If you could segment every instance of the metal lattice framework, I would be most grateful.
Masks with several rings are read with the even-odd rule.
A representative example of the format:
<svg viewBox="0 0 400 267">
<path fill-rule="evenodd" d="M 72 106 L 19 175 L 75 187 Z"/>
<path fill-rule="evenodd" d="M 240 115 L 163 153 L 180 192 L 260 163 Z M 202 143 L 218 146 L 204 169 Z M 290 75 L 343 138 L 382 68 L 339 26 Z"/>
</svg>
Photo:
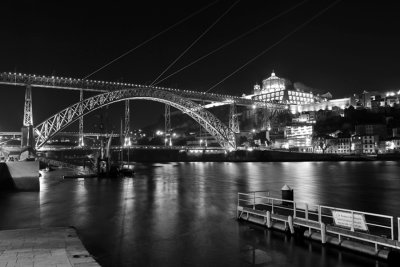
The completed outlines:
<svg viewBox="0 0 400 267">
<path fill-rule="evenodd" d="M 221 146 L 227 149 L 236 149 L 236 145 L 234 133 L 215 116 L 201 106 L 183 97 L 167 91 L 146 87 L 139 87 L 122 90 L 118 90 L 105 93 L 94 96 L 79 102 L 63 110 L 37 125 L 34 129 L 37 136 L 35 145 L 37 149 L 44 145 L 49 139 L 62 130 L 81 117 L 97 109 L 110 104 L 128 99 L 140 99 L 160 102 L 171 106 L 185 113 L 191 117 L 201 125 L 207 131 L 214 137 Z"/>
<path fill-rule="evenodd" d="M 130 129 L 130 102 L 128 98 L 126 101 L 125 99 L 125 113 L 124 130 L 124 136 L 126 139 L 129 135 Z"/>
<path fill-rule="evenodd" d="M 32 95 L 31 86 L 28 84 L 26 87 L 25 95 L 24 112 L 23 125 L 26 126 L 32 126 L 33 124 L 32 104 Z"/>
<path fill-rule="evenodd" d="M 230 106 L 229 124 L 229 128 L 235 133 L 240 133 L 239 124 L 238 116 L 236 106 L 235 102 L 234 104 L 233 102 Z"/>
<path fill-rule="evenodd" d="M 79 146 L 83 146 L 84 144 L 84 134 L 83 136 L 84 130 L 83 132 L 84 128 L 84 125 L 83 116 L 79 118 Z M 80 101 L 83 101 L 83 90 L 80 90 Z M 80 113 L 82 113 L 82 110 L 81 111 L 80 109 Z M 81 110 L 82 108 L 82 106 L 81 105 Z"/>
<path fill-rule="evenodd" d="M 22 73 L 0 72 L 0 84 L 24 86 L 28 84 L 34 87 L 71 90 L 79 90 L 95 92 L 105 92 L 129 89 L 140 87 L 151 89 L 163 90 L 185 98 L 197 101 L 204 101 L 218 104 L 219 105 L 227 105 L 234 102 L 239 106 L 250 106 L 254 105 L 258 107 L 263 107 L 275 110 L 282 110 L 287 109 L 287 105 L 283 104 L 259 101 L 236 96 L 203 92 L 199 91 L 183 90 L 172 88 L 150 86 L 127 83 L 79 79 L 63 77 L 43 76 Z"/>
</svg>

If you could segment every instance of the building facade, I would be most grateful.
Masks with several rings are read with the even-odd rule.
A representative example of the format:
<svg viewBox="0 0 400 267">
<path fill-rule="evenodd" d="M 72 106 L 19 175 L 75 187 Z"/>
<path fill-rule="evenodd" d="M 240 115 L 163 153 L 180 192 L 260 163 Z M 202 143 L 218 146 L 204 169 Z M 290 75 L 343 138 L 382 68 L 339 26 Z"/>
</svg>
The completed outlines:
<svg viewBox="0 0 400 267">
<path fill-rule="evenodd" d="M 262 86 L 256 84 L 254 87 L 254 94 L 251 99 L 262 101 L 271 102 L 276 102 L 288 104 L 295 104 L 300 105 L 314 102 L 314 96 L 312 92 L 307 92 L 303 89 L 297 84 L 292 84 L 289 80 L 276 76 L 274 72 L 272 72 L 270 77 L 262 81 Z"/>
<path fill-rule="evenodd" d="M 285 129 L 284 136 L 288 143 L 289 148 L 297 147 L 301 147 L 305 148 L 308 147 L 312 148 L 311 143 L 313 132 L 313 126 L 311 125 L 289 125 L 291 126 L 286 126 Z"/>
</svg>

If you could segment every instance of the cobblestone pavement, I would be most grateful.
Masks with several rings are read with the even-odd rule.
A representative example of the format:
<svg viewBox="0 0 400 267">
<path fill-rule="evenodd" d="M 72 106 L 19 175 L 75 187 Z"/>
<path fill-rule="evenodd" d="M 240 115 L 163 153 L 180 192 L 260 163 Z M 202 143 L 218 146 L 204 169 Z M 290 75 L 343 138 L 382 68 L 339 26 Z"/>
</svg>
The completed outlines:
<svg viewBox="0 0 400 267">
<path fill-rule="evenodd" d="M 56 228 L 47 228 L 8 230 L 0 231 L 0 267 L 34 267 L 38 266 L 43 267 L 68 267 L 72 266 L 77 267 L 96 266 L 100 266 L 93 258 L 84 247 L 74 228 L 68 228 L 58 227 Z"/>
</svg>

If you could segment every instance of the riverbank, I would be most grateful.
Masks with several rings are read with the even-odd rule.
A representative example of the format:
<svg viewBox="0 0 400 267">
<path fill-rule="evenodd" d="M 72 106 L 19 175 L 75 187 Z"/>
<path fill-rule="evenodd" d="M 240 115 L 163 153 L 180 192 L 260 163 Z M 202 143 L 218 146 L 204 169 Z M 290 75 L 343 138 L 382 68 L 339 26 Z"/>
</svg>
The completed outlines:
<svg viewBox="0 0 400 267">
<path fill-rule="evenodd" d="M 66 227 L 54 227 L 52 228 L 41 228 L 9 230 L 4 230 L 0 231 L 0 266 L 61 266 L 65 267 L 70 266 L 100 266 L 93 258 L 84 247 L 77 234 L 75 229 Z"/>
<path fill-rule="evenodd" d="M 307 153 L 271 150 L 239 150 L 230 152 L 222 150 L 202 149 L 203 150 L 189 149 L 184 150 L 158 149 L 151 150 L 139 149 L 129 150 L 129 161 L 142 162 L 290 162 L 313 161 L 361 161 L 400 160 L 400 154 L 380 154 L 375 156 L 357 155 L 319 154 L 321 153 Z M 124 159 L 128 159 L 128 155 L 126 154 Z M 117 158 L 117 154 L 114 154 L 115 158 Z"/>
</svg>

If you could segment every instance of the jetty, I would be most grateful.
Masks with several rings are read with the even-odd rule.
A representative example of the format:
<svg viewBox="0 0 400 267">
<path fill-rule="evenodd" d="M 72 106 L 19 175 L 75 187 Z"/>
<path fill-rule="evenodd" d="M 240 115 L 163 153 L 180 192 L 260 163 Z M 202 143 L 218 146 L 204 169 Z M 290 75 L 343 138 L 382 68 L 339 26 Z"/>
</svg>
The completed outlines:
<svg viewBox="0 0 400 267">
<path fill-rule="evenodd" d="M 337 246 L 385 260 L 399 259 L 400 251 L 400 217 L 395 218 L 392 216 L 321 205 L 311 204 L 293 200 L 293 190 L 286 185 L 282 189 L 282 197 L 278 198 L 272 197 L 269 191 L 239 192 L 237 200 L 237 219 L 249 222 L 266 227 L 269 229 L 282 231 L 298 237 L 311 239 L 319 242 L 323 245 L 327 244 Z M 397 231 L 397 239 L 395 235 Z"/>
</svg>

